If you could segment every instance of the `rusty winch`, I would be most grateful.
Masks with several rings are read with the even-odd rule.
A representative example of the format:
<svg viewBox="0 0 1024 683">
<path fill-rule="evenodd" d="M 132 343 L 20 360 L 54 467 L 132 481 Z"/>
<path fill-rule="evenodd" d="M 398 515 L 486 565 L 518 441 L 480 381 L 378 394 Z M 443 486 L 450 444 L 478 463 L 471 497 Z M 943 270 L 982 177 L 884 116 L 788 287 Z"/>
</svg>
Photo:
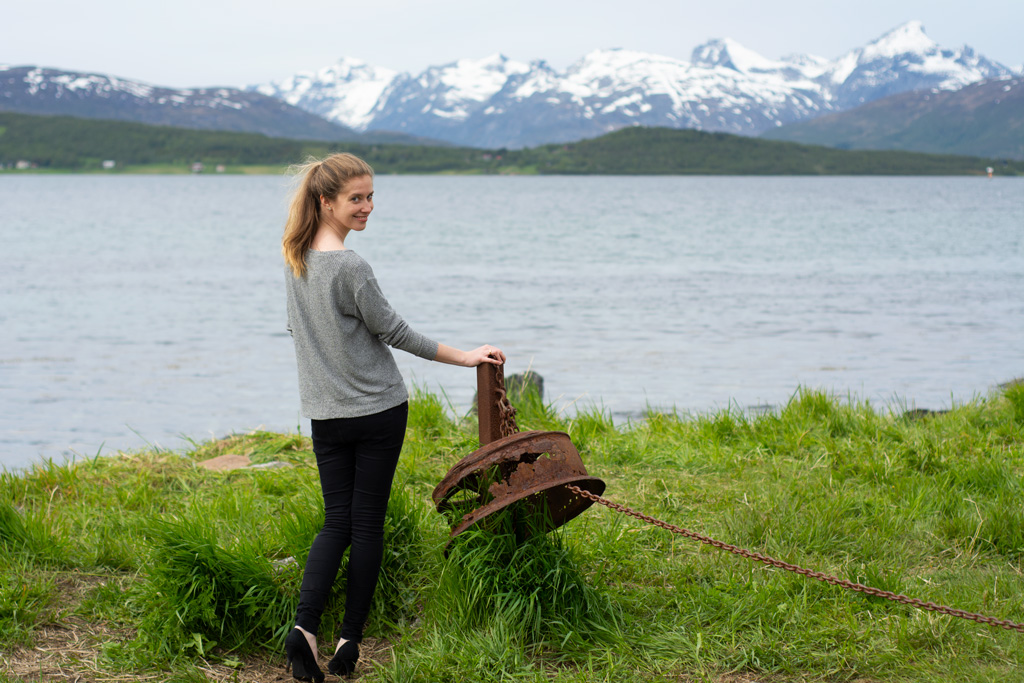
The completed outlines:
<svg viewBox="0 0 1024 683">
<path fill-rule="evenodd" d="M 451 539 L 475 525 L 480 528 L 498 530 L 495 513 L 508 510 L 512 529 L 520 540 L 536 533 L 545 533 L 569 521 L 594 503 L 567 489 L 571 484 L 599 496 L 606 489 L 603 480 L 589 476 L 578 452 L 566 433 L 553 431 L 518 431 L 515 414 L 506 392 L 502 366 L 483 364 L 477 367 L 479 431 L 481 447 L 455 464 L 432 493 L 432 497 L 438 511 L 447 516 L 452 524 Z"/>
</svg>

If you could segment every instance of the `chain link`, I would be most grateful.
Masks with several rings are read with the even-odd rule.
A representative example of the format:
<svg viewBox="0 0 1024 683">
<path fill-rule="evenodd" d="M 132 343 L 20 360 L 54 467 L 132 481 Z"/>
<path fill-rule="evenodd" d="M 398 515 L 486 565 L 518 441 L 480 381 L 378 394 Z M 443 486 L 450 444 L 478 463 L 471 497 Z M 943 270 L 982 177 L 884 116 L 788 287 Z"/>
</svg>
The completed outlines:
<svg viewBox="0 0 1024 683">
<path fill-rule="evenodd" d="M 778 568 L 844 588 L 919 608 L 994 626 L 1009 630 L 1024 632 L 1024 624 L 982 615 L 917 599 L 842 579 L 778 560 L 760 553 L 744 549 L 665 522 L 610 501 L 574 485 L 568 485 L 565 487 L 577 494 L 609 508 L 661 528 L 728 552 Z"/>
<path fill-rule="evenodd" d="M 496 402 L 501 420 L 500 427 L 500 433 L 501 437 L 506 437 L 518 433 L 519 429 L 516 420 L 516 410 L 511 404 L 506 392 L 502 365 L 495 366 L 496 378 L 496 390 L 497 398 Z"/>
</svg>

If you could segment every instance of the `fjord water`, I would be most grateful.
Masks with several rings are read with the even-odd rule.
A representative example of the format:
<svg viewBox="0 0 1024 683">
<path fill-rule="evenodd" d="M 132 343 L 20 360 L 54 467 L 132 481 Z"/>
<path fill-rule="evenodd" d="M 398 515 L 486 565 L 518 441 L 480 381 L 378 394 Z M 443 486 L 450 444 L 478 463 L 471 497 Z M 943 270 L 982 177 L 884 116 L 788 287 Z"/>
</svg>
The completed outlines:
<svg viewBox="0 0 1024 683">
<path fill-rule="evenodd" d="M 802 385 L 870 401 L 880 409 L 941 408 L 988 393 L 995 384 L 1024 374 L 1024 183 L 1018 179 L 951 178 L 517 177 L 380 176 L 376 179 L 377 207 L 365 233 L 351 235 L 347 244 L 369 260 L 392 304 L 419 332 L 464 349 L 486 342 L 502 346 L 510 358 L 507 373 L 533 368 L 544 377 L 547 396 L 561 409 L 598 405 L 619 420 L 640 418 L 648 407 L 686 411 L 779 406 Z M 19 467 L 46 457 L 87 456 L 150 444 L 178 450 L 192 441 L 258 428 L 309 433 L 300 417 L 292 345 L 286 332 L 279 237 L 287 209 L 288 180 L 269 176 L 6 176 L 0 177 L 2 268 L 0 278 L 0 466 Z M 474 371 L 427 362 L 395 352 L 407 381 L 443 393 L 457 413 L 467 409 L 475 389 Z"/>
</svg>

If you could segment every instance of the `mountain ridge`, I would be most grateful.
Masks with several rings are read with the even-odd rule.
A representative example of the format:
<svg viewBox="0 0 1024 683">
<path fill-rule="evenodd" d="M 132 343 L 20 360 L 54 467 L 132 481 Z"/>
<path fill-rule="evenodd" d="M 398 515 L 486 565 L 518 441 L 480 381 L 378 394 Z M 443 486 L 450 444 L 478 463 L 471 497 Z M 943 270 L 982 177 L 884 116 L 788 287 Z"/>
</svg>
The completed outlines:
<svg viewBox="0 0 1024 683">
<path fill-rule="evenodd" d="M 993 79 L 967 85 L 956 91 L 925 90 L 902 93 L 879 99 L 850 110 L 831 114 L 764 132 L 762 138 L 847 149 L 888 149 L 943 154 L 972 154 L 994 158 L 1024 160 L 1024 76 L 1004 79 Z"/>
<path fill-rule="evenodd" d="M 569 142 L 630 126 L 661 126 L 756 135 L 775 127 L 850 108 L 894 93 L 921 88 L 955 89 L 980 80 L 1014 75 L 1016 71 L 982 56 L 969 47 L 943 49 L 926 35 L 922 22 L 912 20 L 833 60 L 799 53 L 773 61 L 728 38 L 714 39 L 695 47 L 689 61 L 631 50 L 609 49 L 592 50 L 561 72 L 539 59 L 526 64 L 496 54 L 479 60 L 464 59 L 427 69 L 416 75 L 373 67 L 360 60 L 344 57 L 330 71 L 302 72 L 279 82 L 249 87 L 311 111 L 331 111 L 337 120 L 359 131 L 386 128 L 476 147 L 520 147 L 551 142 Z M 331 105 L 332 98 L 344 99 L 360 86 L 359 73 L 374 72 L 378 96 L 376 102 L 359 101 L 359 116 L 346 116 L 342 107 Z"/>
<path fill-rule="evenodd" d="M 256 133 L 274 137 L 317 140 L 417 143 L 422 141 L 410 136 L 381 131 L 362 133 L 272 97 L 249 90 L 234 88 L 169 88 L 109 75 L 68 71 L 46 67 L 0 65 L 0 111 L 42 115 L 62 115 L 96 119 L 114 120 L 197 129 Z"/>
<path fill-rule="evenodd" d="M 429 67 L 414 76 L 346 57 L 315 72 L 303 72 L 277 82 L 238 88 L 172 89 L 110 76 L 27 66 L 0 66 L 0 111 L 102 118 L 205 129 L 255 132 L 276 137 L 389 143 L 442 144 L 491 149 L 512 149 L 589 139 L 626 127 L 688 128 L 753 136 L 793 124 L 844 111 L 893 95 L 918 89 L 948 91 L 993 78 L 1008 78 L 1023 74 L 984 57 L 971 48 L 945 49 L 926 36 L 922 22 L 910 21 L 895 28 L 867 44 L 833 59 L 799 53 L 771 60 L 728 38 L 712 39 L 693 49 L 690 61 L 625 49 L 594 49 L 562 71 L 541 60 L 516 61 L 499 54 Z"/>
</svg>

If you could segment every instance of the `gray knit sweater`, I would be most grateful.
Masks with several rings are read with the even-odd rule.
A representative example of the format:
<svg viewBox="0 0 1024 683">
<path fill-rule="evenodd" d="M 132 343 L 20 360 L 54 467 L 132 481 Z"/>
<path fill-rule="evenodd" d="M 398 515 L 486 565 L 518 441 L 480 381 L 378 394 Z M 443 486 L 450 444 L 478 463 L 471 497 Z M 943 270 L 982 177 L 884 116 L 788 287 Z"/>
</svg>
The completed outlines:
<svg viewBox="0 0 1024 683">
<path fill-rule="evenodd" d="M 321 252 L 309 249 L 306 255 L 307 272 L 303 277 L 295 278 L 289 267 L 285 267 L 287 298 L 288 328 L 294 340 L 297 362 L 302 414 L 311 419 L 327 419 L 368 415 L 394 407 L 409 399 L 406 387 L 388 346 L 392 346 L 429 360 L 436 358 L 438 344 L 411 329 L 387 302 L 368 263 L 351 250 Z"/>
</svg>

